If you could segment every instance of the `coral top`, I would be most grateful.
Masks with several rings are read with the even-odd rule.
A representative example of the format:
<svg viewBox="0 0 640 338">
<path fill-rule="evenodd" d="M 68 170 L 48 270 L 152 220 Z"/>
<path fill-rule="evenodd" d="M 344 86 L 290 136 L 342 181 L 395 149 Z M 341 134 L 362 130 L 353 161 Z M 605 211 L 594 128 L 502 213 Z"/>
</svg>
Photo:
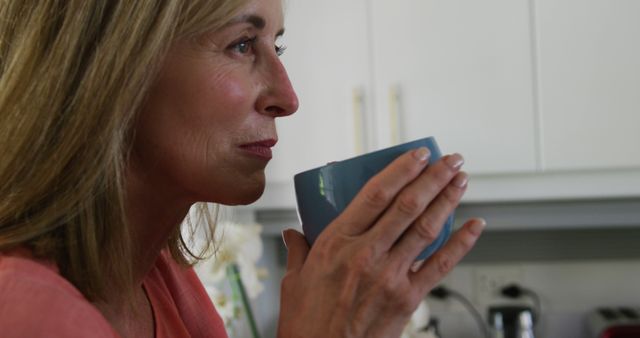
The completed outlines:
<svg viewBox="0 0 640 338">
<path fill-rule="evenodd" d="M 53 337 L 78 338 L 82 337 L 113 338 L 119 336 L 98 310 L 70 283 L 59 274 L 57 267 L 53 264 L 33 259 L 27 250 L 15 250 L 8 253 L 0 253 L 0 336 L 4 338 L 39 337 Z M 153 311 L 156 338 L 177 338 L 188 337 L 227 338 L 223 323 L 193 269 L 180 267 L 167 252 L 163 252 L 143 282 Z"/>
</svg>

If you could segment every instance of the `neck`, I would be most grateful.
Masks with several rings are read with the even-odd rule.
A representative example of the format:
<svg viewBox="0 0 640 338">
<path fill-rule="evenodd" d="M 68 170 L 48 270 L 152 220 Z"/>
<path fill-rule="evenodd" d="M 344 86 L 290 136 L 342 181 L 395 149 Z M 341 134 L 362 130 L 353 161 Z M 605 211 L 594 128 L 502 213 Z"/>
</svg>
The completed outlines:
<svg viewBox="0 0 640 338">
<path fill-rule="evenodd" d="M 93 303 L 118 332 L 124 337 L 148 337 L 153 336 L 153 320 L 151 306 L 142 286 L 142 282 L 152 268 L 162 250 L 167 247 L 168 241 L 171 236 L 178 228 L 188 212 L 192 202 L 185 198 L 179 198 L 186 195 L 171 189 L 171 185 L 154 175 L 152 170 L 142 170 L 131 164 L 127 169 L 125 181 L 126 207 L 126 215 L 130 231 L 132 253 L 133 275 L 137 287 L 129 299 L 122 299 L 120 290 L 112 290 L 104 302 Z"/>
<path fill-rule="evenodd" d="M 165 178 L 154 176 L 154 170 L 145 170 L 134 165 L 129 166 L 126 179 L 126 194 L 127 218 L 131 231 L 133 262 L 133 272 L 136 283 L 141 283 L 152 267 L 161 251 L 166 248 L 170 237 L 176 231 L 187 214 L 193 202 L 186 198 L 183 192 L 174 190 Z"/>
</svg>

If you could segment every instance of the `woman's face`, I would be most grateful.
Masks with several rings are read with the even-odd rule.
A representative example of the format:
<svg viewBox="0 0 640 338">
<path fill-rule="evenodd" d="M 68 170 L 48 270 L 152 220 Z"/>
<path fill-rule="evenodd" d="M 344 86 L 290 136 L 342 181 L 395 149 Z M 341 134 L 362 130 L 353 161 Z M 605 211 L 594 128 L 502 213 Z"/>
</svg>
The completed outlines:
<svg viewBox="0 0 640 338">
<path fill-rule="evenodd" d="M 177 41 L 170 50 L 156 81 L 152 86 L 146 102 L 136 123 L 136 132 L 130 166 L 136 178 L 158 190 L 192 202 L 207 201 L 228 204 L 244 204 L 252 202 L 261 195 L 265 184 L 264 170 L 271 157 L 271 149 L 277 141 L 275 118 L 292 114 L 299 108 L 297 98 L 279 58 L 280 45 L 278 39 L 283 32 L 283 20 L 281 0 L 253 0 L 228 24 L 219 30 L 208 33 L 196 40 Z"/>
</svg>

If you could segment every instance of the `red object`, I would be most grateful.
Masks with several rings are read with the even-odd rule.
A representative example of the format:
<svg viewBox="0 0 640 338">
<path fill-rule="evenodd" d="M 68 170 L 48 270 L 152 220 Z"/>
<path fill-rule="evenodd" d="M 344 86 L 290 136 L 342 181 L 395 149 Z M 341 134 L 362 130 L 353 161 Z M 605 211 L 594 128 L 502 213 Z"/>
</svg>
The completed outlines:
<svg viewBox="0 0 640 338">
<path fill-rule="evenodd" d="M 610 327 L 606 329 L 601 333 L 600 337 L 603 338 L 640 338 L 640 326 L 635 325 L 631 326 L 625 326 L 621 325 L 621 326 Z"/>
<path fill-rule="evenodd" d="M 54 263 L 33 259 L 28 250 L 19 249 L 6 253 L 0 252 L 0 337 L 5 338 L 38 337 L 95 338 L 115 338 L 119 336 L 103 316 L 74 286 L 61 276 Z M 190 337 L 195 338 L 227 338 L 222 320 L 216 311 L 202 284 L 192 269 L 179 266 L 165 250 L 161 253 L 152 269 L 144 279 L 143 284 L 151 304 L 154 317 L 156 338 Z"/>
</svg>

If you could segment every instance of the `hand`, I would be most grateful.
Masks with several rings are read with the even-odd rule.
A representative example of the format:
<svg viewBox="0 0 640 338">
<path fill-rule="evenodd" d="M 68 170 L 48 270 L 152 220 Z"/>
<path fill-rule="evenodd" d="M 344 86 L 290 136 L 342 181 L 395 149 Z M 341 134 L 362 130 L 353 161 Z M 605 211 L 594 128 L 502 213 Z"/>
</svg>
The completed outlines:
<svg viewBox="0 0 640 338">
<path fill-rule="evenodd" d="M 303 235 L 292 229 L 282 233 L 288 249 L 287 270 L 281 285 L 281 301 L 278 338 L 303 337 L 398 337 L 407 321 L 420 302 L 474 245 L 485 224 L 483 220 L 475 219 L 468 222 L 439 250 L 418 267 L 413 264 L 418 254 L 437 237 L 447 217 L 458 204 L 467 186 L 468 175 L 460 170 L 463 160 L 459 154 L 449 155 L 427 168 L 428 149 L 421 148 L 402 155 L 367 183 L 343 213 L 324 230 L 310 249 Z"/>
</svg>

